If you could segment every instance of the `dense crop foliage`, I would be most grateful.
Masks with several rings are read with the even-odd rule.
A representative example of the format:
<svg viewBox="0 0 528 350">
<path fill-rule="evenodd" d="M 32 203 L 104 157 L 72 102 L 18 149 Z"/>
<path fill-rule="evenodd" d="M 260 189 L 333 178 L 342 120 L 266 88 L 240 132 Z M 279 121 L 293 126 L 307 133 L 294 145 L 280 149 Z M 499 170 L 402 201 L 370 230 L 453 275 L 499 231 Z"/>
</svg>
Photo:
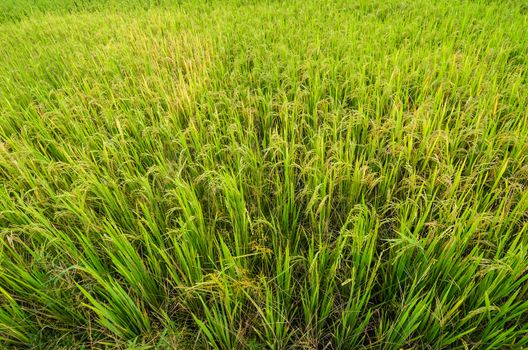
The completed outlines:
<svg viewBox="0 0 528 350">
<path fill-rule="evenodd" d="M 524 1 L 402 1 L 398 0 L 225 2 L 116 1 L 0 0 L 0 309 L 0 348 L 58 348 L 365 349 L 521 349 L 528 346 L 528 4 Z"/>
</svg>

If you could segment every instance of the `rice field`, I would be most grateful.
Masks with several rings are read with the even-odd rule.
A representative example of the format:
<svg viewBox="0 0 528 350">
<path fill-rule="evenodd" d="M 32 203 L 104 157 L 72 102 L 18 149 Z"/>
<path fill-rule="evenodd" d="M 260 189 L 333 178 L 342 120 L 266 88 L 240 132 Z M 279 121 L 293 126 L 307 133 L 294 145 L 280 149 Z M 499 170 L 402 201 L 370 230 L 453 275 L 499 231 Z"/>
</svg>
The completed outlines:
<svg viewBox="0 0 528 350">
<path fill-rule="evenodd" d="M 133 0 L 0 0 L 0 349 L 527 349 L 528 345 L 528 7 L 527 1 L 461 0 L 309 0 L 275 1 L 225 0 Z"/>
</svg>

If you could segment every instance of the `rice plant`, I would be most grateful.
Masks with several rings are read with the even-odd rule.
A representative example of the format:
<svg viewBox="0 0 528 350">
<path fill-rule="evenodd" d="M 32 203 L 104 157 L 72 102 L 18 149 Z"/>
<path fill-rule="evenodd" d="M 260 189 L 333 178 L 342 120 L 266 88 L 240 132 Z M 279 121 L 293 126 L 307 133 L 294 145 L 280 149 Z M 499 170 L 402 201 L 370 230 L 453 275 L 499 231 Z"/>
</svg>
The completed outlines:
<svg viewBox="0 0 528 350">
<path fill-rule="evenodd" d="M 263 1 L 67 0 L 0 0 L 0 348 L 73 349 L 528 349 L 528 5 L 527 1 L 379 0 Z"/>
</svg>

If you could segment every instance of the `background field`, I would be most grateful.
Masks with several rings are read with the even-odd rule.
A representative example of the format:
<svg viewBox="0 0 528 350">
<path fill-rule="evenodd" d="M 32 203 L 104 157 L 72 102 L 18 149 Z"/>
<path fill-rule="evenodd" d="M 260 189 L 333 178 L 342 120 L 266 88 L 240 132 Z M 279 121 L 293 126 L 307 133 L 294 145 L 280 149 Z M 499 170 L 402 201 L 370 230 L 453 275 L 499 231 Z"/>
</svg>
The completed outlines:
<svg viewBox="0 0 528 350">
<path fill-rule="evenodd" d="M 357 0 L 291 1 L 118 1 L 0 0 L 0 348 L 261 349 L 520 349 L 528 347 L 528 3 L 524 1 Z"/>
</svg>

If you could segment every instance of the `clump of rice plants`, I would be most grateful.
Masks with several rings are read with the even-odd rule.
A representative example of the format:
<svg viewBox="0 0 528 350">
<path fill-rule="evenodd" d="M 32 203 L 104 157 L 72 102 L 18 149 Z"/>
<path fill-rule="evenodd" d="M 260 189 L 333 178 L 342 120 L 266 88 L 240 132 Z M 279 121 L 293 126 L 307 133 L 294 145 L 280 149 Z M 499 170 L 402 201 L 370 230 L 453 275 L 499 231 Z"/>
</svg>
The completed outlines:
<svg viewBox="0 0 528 350">
<path fill-rule="evenodd" d="M 403 1 L 399 0 L 245 1 L 106 1 L 5 1 L 0 4 L 0 195 L 0 348 L 69 349 L 520 349 L 528 347 L 528 10 L 524 1 Z"/>
</svg>

